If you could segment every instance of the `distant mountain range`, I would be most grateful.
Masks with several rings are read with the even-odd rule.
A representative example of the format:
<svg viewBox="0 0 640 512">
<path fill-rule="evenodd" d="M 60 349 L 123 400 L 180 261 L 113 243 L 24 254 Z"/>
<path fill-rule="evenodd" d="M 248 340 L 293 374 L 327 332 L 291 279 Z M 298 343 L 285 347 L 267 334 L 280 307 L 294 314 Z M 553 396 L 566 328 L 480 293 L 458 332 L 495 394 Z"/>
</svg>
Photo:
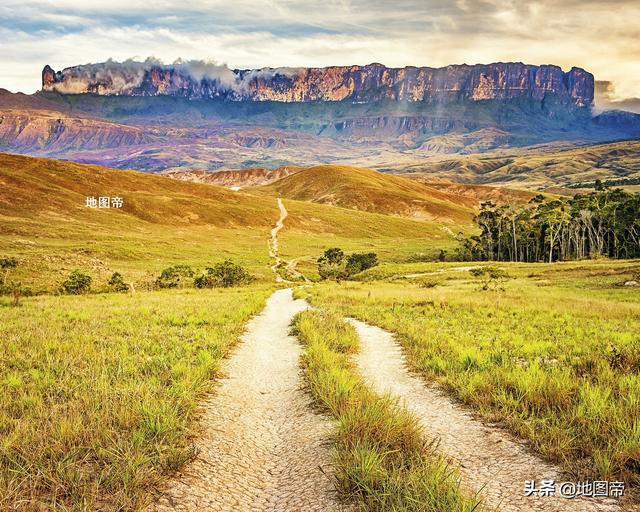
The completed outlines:
<svg viewBox="0 0 640 512">
<path fill-rule="evenodd" d="M 0 90 L 0 150 L 152 172 L 193 169 L 208 171 L 258 167 L 269 169 L 330 163 L 391 169 L 442 154 L 470 154 L 538 144 L 575 145 L 640 137 L 640 115 L 617 110 L 593 115 L 594 76 L 578 67 L 566 72 L 556 66 L 533 66 L 516 62 L 468 66 L 388 68 L 380 64 L 319 68 L 268 68 L 257 70 L 237 70 L 191 62 L 180 62 L 169 66 L 150 61 L 117 63 L 109 61 L 55 71 L 47 65 L 42 72 L 43 90 L 33 95 L 14 94 Z"/>
</svg>

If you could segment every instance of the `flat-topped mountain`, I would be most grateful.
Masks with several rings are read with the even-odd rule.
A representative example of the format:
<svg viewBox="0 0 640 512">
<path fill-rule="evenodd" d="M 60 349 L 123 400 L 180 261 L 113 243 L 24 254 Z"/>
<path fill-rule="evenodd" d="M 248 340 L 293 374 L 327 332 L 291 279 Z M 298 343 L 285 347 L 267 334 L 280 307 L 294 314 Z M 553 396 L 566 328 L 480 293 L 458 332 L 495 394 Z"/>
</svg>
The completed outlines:
<svg viewBox="0 0 640 512">
<path fill-rule="evenodd" d="M 130 61 L 119 63 L 109 61 L 104 63 L 74 66 L 56 72 L 47 64 L 42 73 L 42 90 L 71 94 L 93 93 L 99 95 L 150 96 L 165 95 L 193 99 L 210 99 L 221 98 L 237 101 L 275 101 L 284 102 L 339 101 L 368 102 L 387 100 L 414 102 L 445 102 L 499 100 L 530 100 L 542 104 L 552 98 L 567 105 L 581 108 L 591 106 L 594 96 L 594 78 L 592 74 L 576 66 L 566 73 L 559 66 L 547 65 L 537 66 L 520 63 L 495 63 L 484 65 L 452 65 L 440 68 L 418 67 L 390 68 L 378 63 L 361 66 L 336 66 L 321 68 L 268 68 L 249 70 L 232 70 L 224 66 L 216 66 L 199 63 L 179 63 L 166 65 L 151 61 L 141 62 Z"/>
</svg>

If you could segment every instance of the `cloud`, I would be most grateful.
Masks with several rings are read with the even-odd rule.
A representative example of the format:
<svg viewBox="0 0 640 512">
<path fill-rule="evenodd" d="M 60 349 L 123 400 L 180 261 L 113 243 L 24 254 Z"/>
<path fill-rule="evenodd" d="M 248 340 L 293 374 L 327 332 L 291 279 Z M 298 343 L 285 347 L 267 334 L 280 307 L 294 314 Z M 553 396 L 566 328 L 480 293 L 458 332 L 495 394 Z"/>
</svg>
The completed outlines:
<svg viewBox="0 0 640 512">
<path fill-rule="evenodd" d="M 640 97 L 630 98 L 621 98 L 616 95 L 615 86 L 611 81 L 595 81 L 595 104 L 597 111 L 616 110 L 626 110 L 640 114 Z"/>
<path fill-rule="evenodd" d="M 225 64 L 220 64 L 211 61 L 178 59 L 170 64 L 165 64 L 159 59 L 151 57 L 143 61 L 129 59 L 123 62 L 118 62 L 110 58 L 106 61 L 101 63 L 93 63 L 70 67 L 60 71 L 65 79 L 53 84 L 53 89 L 64 94 L 78 94 L 87 92 L 87 83 L 99 84 L 99 92 L 106 94 L 115 94 L 129 91 L 141 86 L 147 72 L 153 69 L 159 69 L 167 71 L 176 71 L 179 75 L 172 80 L 181 80 L 181 77 L 190 77 L 198 82 L 205 80 L 217 82 L 217 88 L 221 90 L 241 92 L 248 90 L 251 80 L 265 78 L 270 79 L 277 75 L 286 76 L 292 76 L 303 71 L 299 68 L 267 68 L 247 70 L 232 70 Z"/>
<path fill-rule="evenodd" d="M 132 57 L 143 59 L 152 54 L 170 63 L 180 57 L 237 68 L 290 67 L 383 63 L 390 66 L 425 65 L 437 67 L 449 64 L 506 61 L 522 61 L 534 64 L 555 63 L 566 69 L 576 65 L 592 71 L 598 79 L 615 82 L 615 99 L 637 96 L 640 89 L 640 27 L 640 4 L 635 0 L 540 0 L 526 3 L 513 0 L 401 0 L 329 0 L 322 5 L 308 0 L 237 0 L 232 3 L 221 0 L 158 0 L 152 3 L 141 0 L 58 0 L 54 3 L 42 0 L 4 0 L 0 6 L 0 65 L 3 69 L 0 87 L 31 92 L 40 87 L 40 69 L 47 63 L 58 69 L 88 62 L 101 62 L 110 57 L 122 61 Z"/>
</svg>

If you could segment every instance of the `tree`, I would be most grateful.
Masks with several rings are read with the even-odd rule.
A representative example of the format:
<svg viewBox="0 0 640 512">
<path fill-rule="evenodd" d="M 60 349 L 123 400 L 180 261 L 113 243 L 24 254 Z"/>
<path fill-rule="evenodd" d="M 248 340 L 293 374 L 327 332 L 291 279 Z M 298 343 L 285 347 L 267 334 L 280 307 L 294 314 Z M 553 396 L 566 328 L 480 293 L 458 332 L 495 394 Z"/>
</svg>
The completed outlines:
<svg viewBox="0 0 640 512">
<path fill-rule="evenodd" d="M 191 267 L 187 265 L 174 265 L 163 270 L 155 282 L 156 286 L 160 288 L 176 288 L 182 286 L 191 281 L 189 280 L 194 277 L 195 273 Z"/>
<path fill-rule="evenodd" d="M 92 279 L 89 275 L 85 274 L 79 270 L 74 270 L 64 282 L 63 281 L 62 288 L 63 292 L 69 294 L 81 294 L 88 293 L 91 288 Z"/>
<path fill-rule="evenodd" d="M 458 255 L 461 259 L 483 261 L 520 261 L 529 262 L 580 259 L 586 257 L 607 256 L 613 258 L 640 258 L 640 195 L 604 187 L 600 190 L 587 194 L 578 194 L 572 198 L 547 200 L 541 195 L 535 196 L 528 204 L 517 207 L 510 205 L 498 207 L 492 203 L 483 203 L 475 220 L 481 233 L 461 240 Z"/>
<path fill-rule="evenodd" d="M 225 260 L 224 262 L 215 264 L 213 267 L 207 267 L 202 275 L 197 277 L 194 281 L 195 288 L 231 287 L 247 283 L 253 280 L 253 277 L 246 269 L 230 260 Z"/>
<path fill-rule="evenodd" d="M 125 292 L 129 291 L 129 286 L 124 280 L 122 275 L 118 272 L 114 272 L 110 278 L 107 283 L 115 292 Z"/>
<path fill-rule="evenodd" d="M 0 269 L 4 269 L 3 282 L 3 288 L 6 284 L 7 278 L 10 270 L 17 268 L 18 263 L 17 259 L 12 257 L 5 257 L 0 259 Z"/>
<path fill-rule="evenodd" d="M 7 288 L 9 291 L 12 298 L 12 305 L 16 307 L 20 306 L 20 300 L 23 296 L 32 294 L 28 288 L 23 287 L 21 282 L 17 282 L 11 281 Z"/>
<path fill-rule="evenodd" d="M 318 267 L 318 272 L 322 280 L 323 279 L 333 279 L 337 280 L 346 277 L 345 261 L 344 252 L 338 248 L 332 248 L 325 250 L 324 255 L 317 259 Z"/>
<path fill-rule="evenodd" d="M 354 253 L 348 256 L 346 262 L 345 271 L 348 276 L 354 275 L 378 265 L 377 253 L 370 252 L 372 253 Z"/>
</svg>

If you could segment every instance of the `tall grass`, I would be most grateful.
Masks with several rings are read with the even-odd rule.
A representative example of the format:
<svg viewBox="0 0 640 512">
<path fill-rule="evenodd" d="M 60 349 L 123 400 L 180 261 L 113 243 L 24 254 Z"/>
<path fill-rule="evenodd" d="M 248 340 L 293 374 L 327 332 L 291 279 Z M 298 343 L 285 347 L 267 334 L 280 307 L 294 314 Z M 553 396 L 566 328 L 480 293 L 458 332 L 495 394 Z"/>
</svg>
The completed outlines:
<svg viewBox="0 0 640 512">
<path fill-rule="evenodd" d="M 337 316 L 316 311 L 308 311 L 298 315 L 294 321 L 294 332 L 306 347 L 302 357 L 302 366 L 309 389 L 316 402 L 337 420 L 338 426 L 335 435 L 335 465 L 338 483 L 343 494 L 361 510 L 378 511 L 473 511 L 476 507 L 475 502 L 467 498 L 460 492 L 455 473 L 432 447 L 426 443 L 422 430 L 416 418 L 391 398 L 377 396 L 364 384 L 353 365 L 349 355 L 358 351 L 359 342 L 355 329 Z"/>
<path fill-rule="evenodd" d="M 248 318 L 262 308 L 269 290 L 266 286 L 227 290 L 139 293 L 135 295 L 103 295 L 79 297 L 41 297 L 24 300 L 24 306 L 15 309 L 1 302 L 0 381 L 0 510 L 136 510 L 143 506 L 165 473 L 178 468 L 194 454 L 189 440 L 199 400 L 211 389 L 221 360 L 237 340 Z"/>
<path fill-rule="evenodd" d="M 546 457 L 561 464 L 576 477 L 619 478 L 638 484 L 640 468 L 640 291 L 617 285 L 637 263 L 586 263 L 578 265 L 532 266 L 511 265 L 508 270 L 518 278 L 507 284 L 506 292 L 482 292 L 466 272 L 449 272 L 430 289 L 411 282 L 399 283 L 380 282 L 327 285 L 306 291 L 311 301 L 320 306 L 330 304 L 343 314 L 350 315 L 397 333 L 411 366 L 430 380 L 438 381 L 461 400 L 475 408 L 487 418 L 501 422 Z"/>
</svg>

